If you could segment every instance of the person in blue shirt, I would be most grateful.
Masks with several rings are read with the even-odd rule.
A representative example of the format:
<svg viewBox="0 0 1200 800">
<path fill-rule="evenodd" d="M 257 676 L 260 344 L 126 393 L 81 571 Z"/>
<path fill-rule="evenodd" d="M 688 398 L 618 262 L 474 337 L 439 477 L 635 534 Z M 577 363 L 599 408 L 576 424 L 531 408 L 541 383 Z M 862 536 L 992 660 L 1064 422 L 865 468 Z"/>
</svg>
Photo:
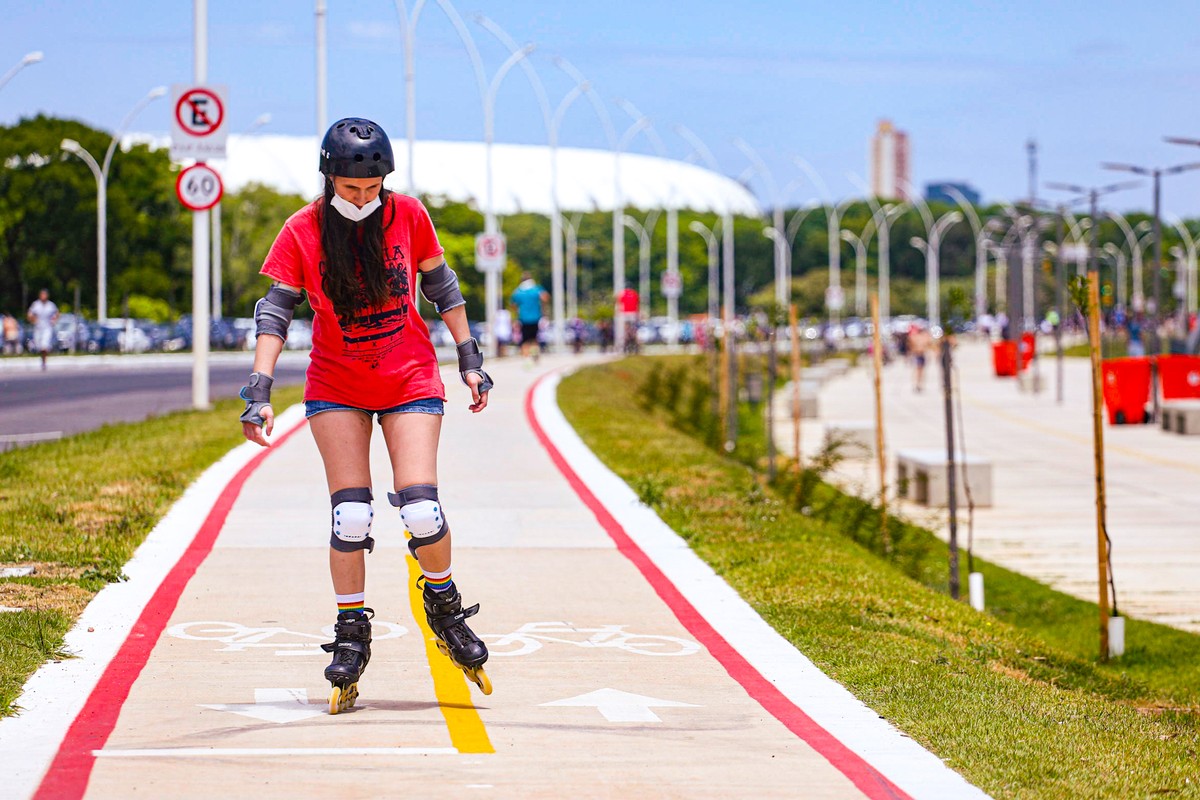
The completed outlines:
<svg viewBox="0 0 1200 800">
<path fill-rule="evenodd" d="M 532 356 L 535 361 L 539 353 L 538 334 L 541 320 L 544 314 L 544 303 L 549 302 L 549 296 L 545 289 L 533 279 L 532 274 L 527 271 L 522 273 L 522 280 L 511 296 L 510 301 L 515 310 L 521 329 L 521 353 L 523 357 Z"/>
</svg>

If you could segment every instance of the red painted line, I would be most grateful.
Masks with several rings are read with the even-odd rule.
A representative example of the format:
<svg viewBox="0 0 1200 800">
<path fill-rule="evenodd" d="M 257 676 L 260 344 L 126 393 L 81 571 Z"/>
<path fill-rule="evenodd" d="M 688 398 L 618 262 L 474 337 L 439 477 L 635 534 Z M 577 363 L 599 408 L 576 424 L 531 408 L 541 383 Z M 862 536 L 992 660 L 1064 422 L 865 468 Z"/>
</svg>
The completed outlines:
<svg viewBox="0 0 1200 800">
<path fill-rule="evenodd" d="M 542 376 L 527 393 L 525 403 L 526 416 L 534 432 L 554 463 L 615 544 L 618 550 L 635 565 L 684 626 L 747 692 L 760 705 L 828 761 L 871 800 L 913 800 L 908 795 L 800 709 L 727 642 L 683 595 L 660 569 L 632 539 L 570 466 L 539 423 L 533 408 L 533 395 L 546 376 Z"/>
<path fill-rule="evenodd" d="M 121 709 L 172 614 L 185 587 L 210 552 L 234 503 L 248 478 L 273 451 L 304 426 L 305 420 L 243 465 L 221 492 L 194 538 L 160 585 L 108 666 L 70 727 L 33 800 L 75 800 L 84 796 L 96 758 L 92 753 L 103 748 L 115 726 Z"/>
</svg>

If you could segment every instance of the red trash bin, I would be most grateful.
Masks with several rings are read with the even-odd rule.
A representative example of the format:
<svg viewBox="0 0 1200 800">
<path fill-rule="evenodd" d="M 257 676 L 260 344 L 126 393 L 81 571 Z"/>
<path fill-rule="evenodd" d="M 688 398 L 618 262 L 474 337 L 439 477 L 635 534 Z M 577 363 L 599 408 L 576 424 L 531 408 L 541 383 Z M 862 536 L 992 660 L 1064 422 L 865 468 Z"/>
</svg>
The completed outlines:
<svg viewBox="0 0 1200 800">
<path fill-rule="evenodd" d="M 1034 332 L 1026 332 L 1022 334 L 1020 344 L 1020 370 L 1026 370 L 1033 358 L 1036 345 L 1036 340 Z"/>
<path fill-rule="evenodd" d="M 997 377 L 1011 377 L 1017 375 L 1017 346 L 1015 342 L 1002 340 L 992 343 L 994 372 Z"/>
<path fill-rule="evenodd" d="M 1109 424 L 1138 424 L 1148 421 L 1146 405 L 1150 398 L 1151 374 L 1151 364 L 1149 356 L 1106 359 L 1102 363 L 1102 381 L 1103 393 Z"/>
<path fill-rule="evenodd" d="M 1157 356 L 1157 362 L 1162 400 L 1200 398 L 1200 356 L 1178 355 Z"/>
</svg>

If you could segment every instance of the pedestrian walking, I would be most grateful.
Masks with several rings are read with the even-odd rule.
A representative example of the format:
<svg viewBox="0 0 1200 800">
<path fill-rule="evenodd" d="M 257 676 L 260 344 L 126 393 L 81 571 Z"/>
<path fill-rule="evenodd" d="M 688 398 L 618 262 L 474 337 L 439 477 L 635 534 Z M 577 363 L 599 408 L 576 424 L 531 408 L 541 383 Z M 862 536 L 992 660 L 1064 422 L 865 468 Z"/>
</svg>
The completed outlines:
<svg viewBox="0 0 1200 800">
<path fill-rule="evenodd" d="M 522 274 L 521 282 L 511 295 L 510 300 L 520 325 L 521 335 L 520 349 L 522 356 L 536 362 L 540 351 L 538 340 L 539 329 L 544 313 L 544 304 L 550 301 L 549 295 L 543 287 L 534 280 L 532 274 L 527 271 Z"/>
<path fill-rule="evenodd" d="M 914 322 L 910 327 L 908 338 L 908 351 L 912 359 L 913 367 L 914 391 L 919 393 L 923 391 L 925 369 L 928 355 L 933 343 L 932 337 L 925 324 Z"/>
<path fill-rule="evenodd" d="M 3 352 L 7 355 L 16 355 L 20 353 L 20 325 L 15 315 L 4 315 L 3 322 Z"/>
<path fill-rule="evenodd" d="M 55 333 L 54 326 L 60 314 L 57 305 L 49 300 L 49 290 L 44 288 L 39 291 L 38 299 L 31 304 L 27 313 L 27 318 L 34 325 L 33 338 L 34 350 L 40 354 L 41 360 L 41 367 L 44 372 L 47 368 L 48 355 L 54 345 Z"/>
<path fill-rule="evenodd" d="M 272 376 L 296 306 L 305 294 L 314 313 L 312 346 L 305 390 L 305 411 L 325 469 L 332 507 L 329 564 L 338 609 L 333 642 L 323 646 L 334 658 L 323 674 L 331 683 L 330 714 L 352 706 L 358 694 L 357 684 L 371 657 L 371 609 L 365 604 L 365 555 L 372 551 L 373 497 L 369 453 L 373 419 L 377 417 L 391 461 L 393 491 L 386 496 L 398 510 L 409 538 L 408 547 L 421 568 L 425 615 L 442 651 L 487 695 L 492 689 L 483 667 L 489 652 L 464 621 L 478 612 L 478 604 L 465 608 L 452 576 L 450 527 L 439 497 L 436 466 L 445 395 L 429 333 L 415 306 L 418 277 L 422 294 L 436 308 L 456 342 L 460 377 L 470 391 L 472 412 L 484 411 L 493 382 L 483 369 L 483 354 L 470 332 L 457 276 L 447 265 L 428 211 L 417 199 L 383 189 L 383 178 L 395 169 L 391 143 L 382 128 L 368 119 L 346 118 L 331 125 L 320 146 L 319 168 L 325 179 L 323 195 L 291 215 L 273 244 L 260 271 L 274 281 L 255 311 L 257 337 L 253 372 L 241 394 L 247 405 L 241 417 L 245 437 L 265 447 L 276 417 L 270 403 Z"/>
</svg>

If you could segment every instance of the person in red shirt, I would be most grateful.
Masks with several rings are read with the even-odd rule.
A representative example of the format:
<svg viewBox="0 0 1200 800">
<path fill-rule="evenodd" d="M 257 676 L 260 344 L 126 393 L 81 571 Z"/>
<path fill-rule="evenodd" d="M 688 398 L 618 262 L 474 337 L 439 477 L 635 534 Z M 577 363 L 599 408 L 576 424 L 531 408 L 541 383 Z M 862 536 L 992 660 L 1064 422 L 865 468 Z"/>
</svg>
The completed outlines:
<svg viewBox="0 0 1200 800">
<path fill-rule="evenodd" d="M 369 661 L 373 610 L 365 606 L 365 556 L 375 545 L 370 535 L 373 516 L 369 453 L 373 419 L 377 417 L 391 459 L 394 491 L 387 498 L 399 511 L 409 537 L 409 548 L 422 570 L 425 613 L 441 649 L 488 695 L 492 688 L 482 667 L 489 653 L 465 622 L 479 607 L 464 609 L 451 572 L 451 536 L 437 492 L 436 458 L 446 395 L 428 330 L 416 308 L 416 285 L 441 315 L 457 344 L 460 375 L 471 393 L 473 413 L 485 410 L 491 385 L 477 341 L 470 335 L 464 300 L 456 275 L 447 265 L 428 212 L 419 200 L 383 189 L 383 178 L 395 169 L 392 148 L 384 131 L 370 119 L 346 118 L 333 124 L 322 141 L 319 166 L 325 177 L 324 195 L 291 215 L 273 244 L 260 271 L 274 282 L 255 310 L 257 336 L 253 372 L 241 395 L 248 405 L 240 418 L 246 438 L 265 447 L 276 417 L 269 401 L 272 377 L 295 307 L 305 293 L 313 312 L 313 342 L 305 392 L 305 409 L 325 470 L 332 506 L 329 563 L 338 609 L 334 642 L 323 647 L 334 656 L 324 675 L 331 683 L 330 714 L 352 706 L 358 694 L 357 683 Z"/>
</svg>

